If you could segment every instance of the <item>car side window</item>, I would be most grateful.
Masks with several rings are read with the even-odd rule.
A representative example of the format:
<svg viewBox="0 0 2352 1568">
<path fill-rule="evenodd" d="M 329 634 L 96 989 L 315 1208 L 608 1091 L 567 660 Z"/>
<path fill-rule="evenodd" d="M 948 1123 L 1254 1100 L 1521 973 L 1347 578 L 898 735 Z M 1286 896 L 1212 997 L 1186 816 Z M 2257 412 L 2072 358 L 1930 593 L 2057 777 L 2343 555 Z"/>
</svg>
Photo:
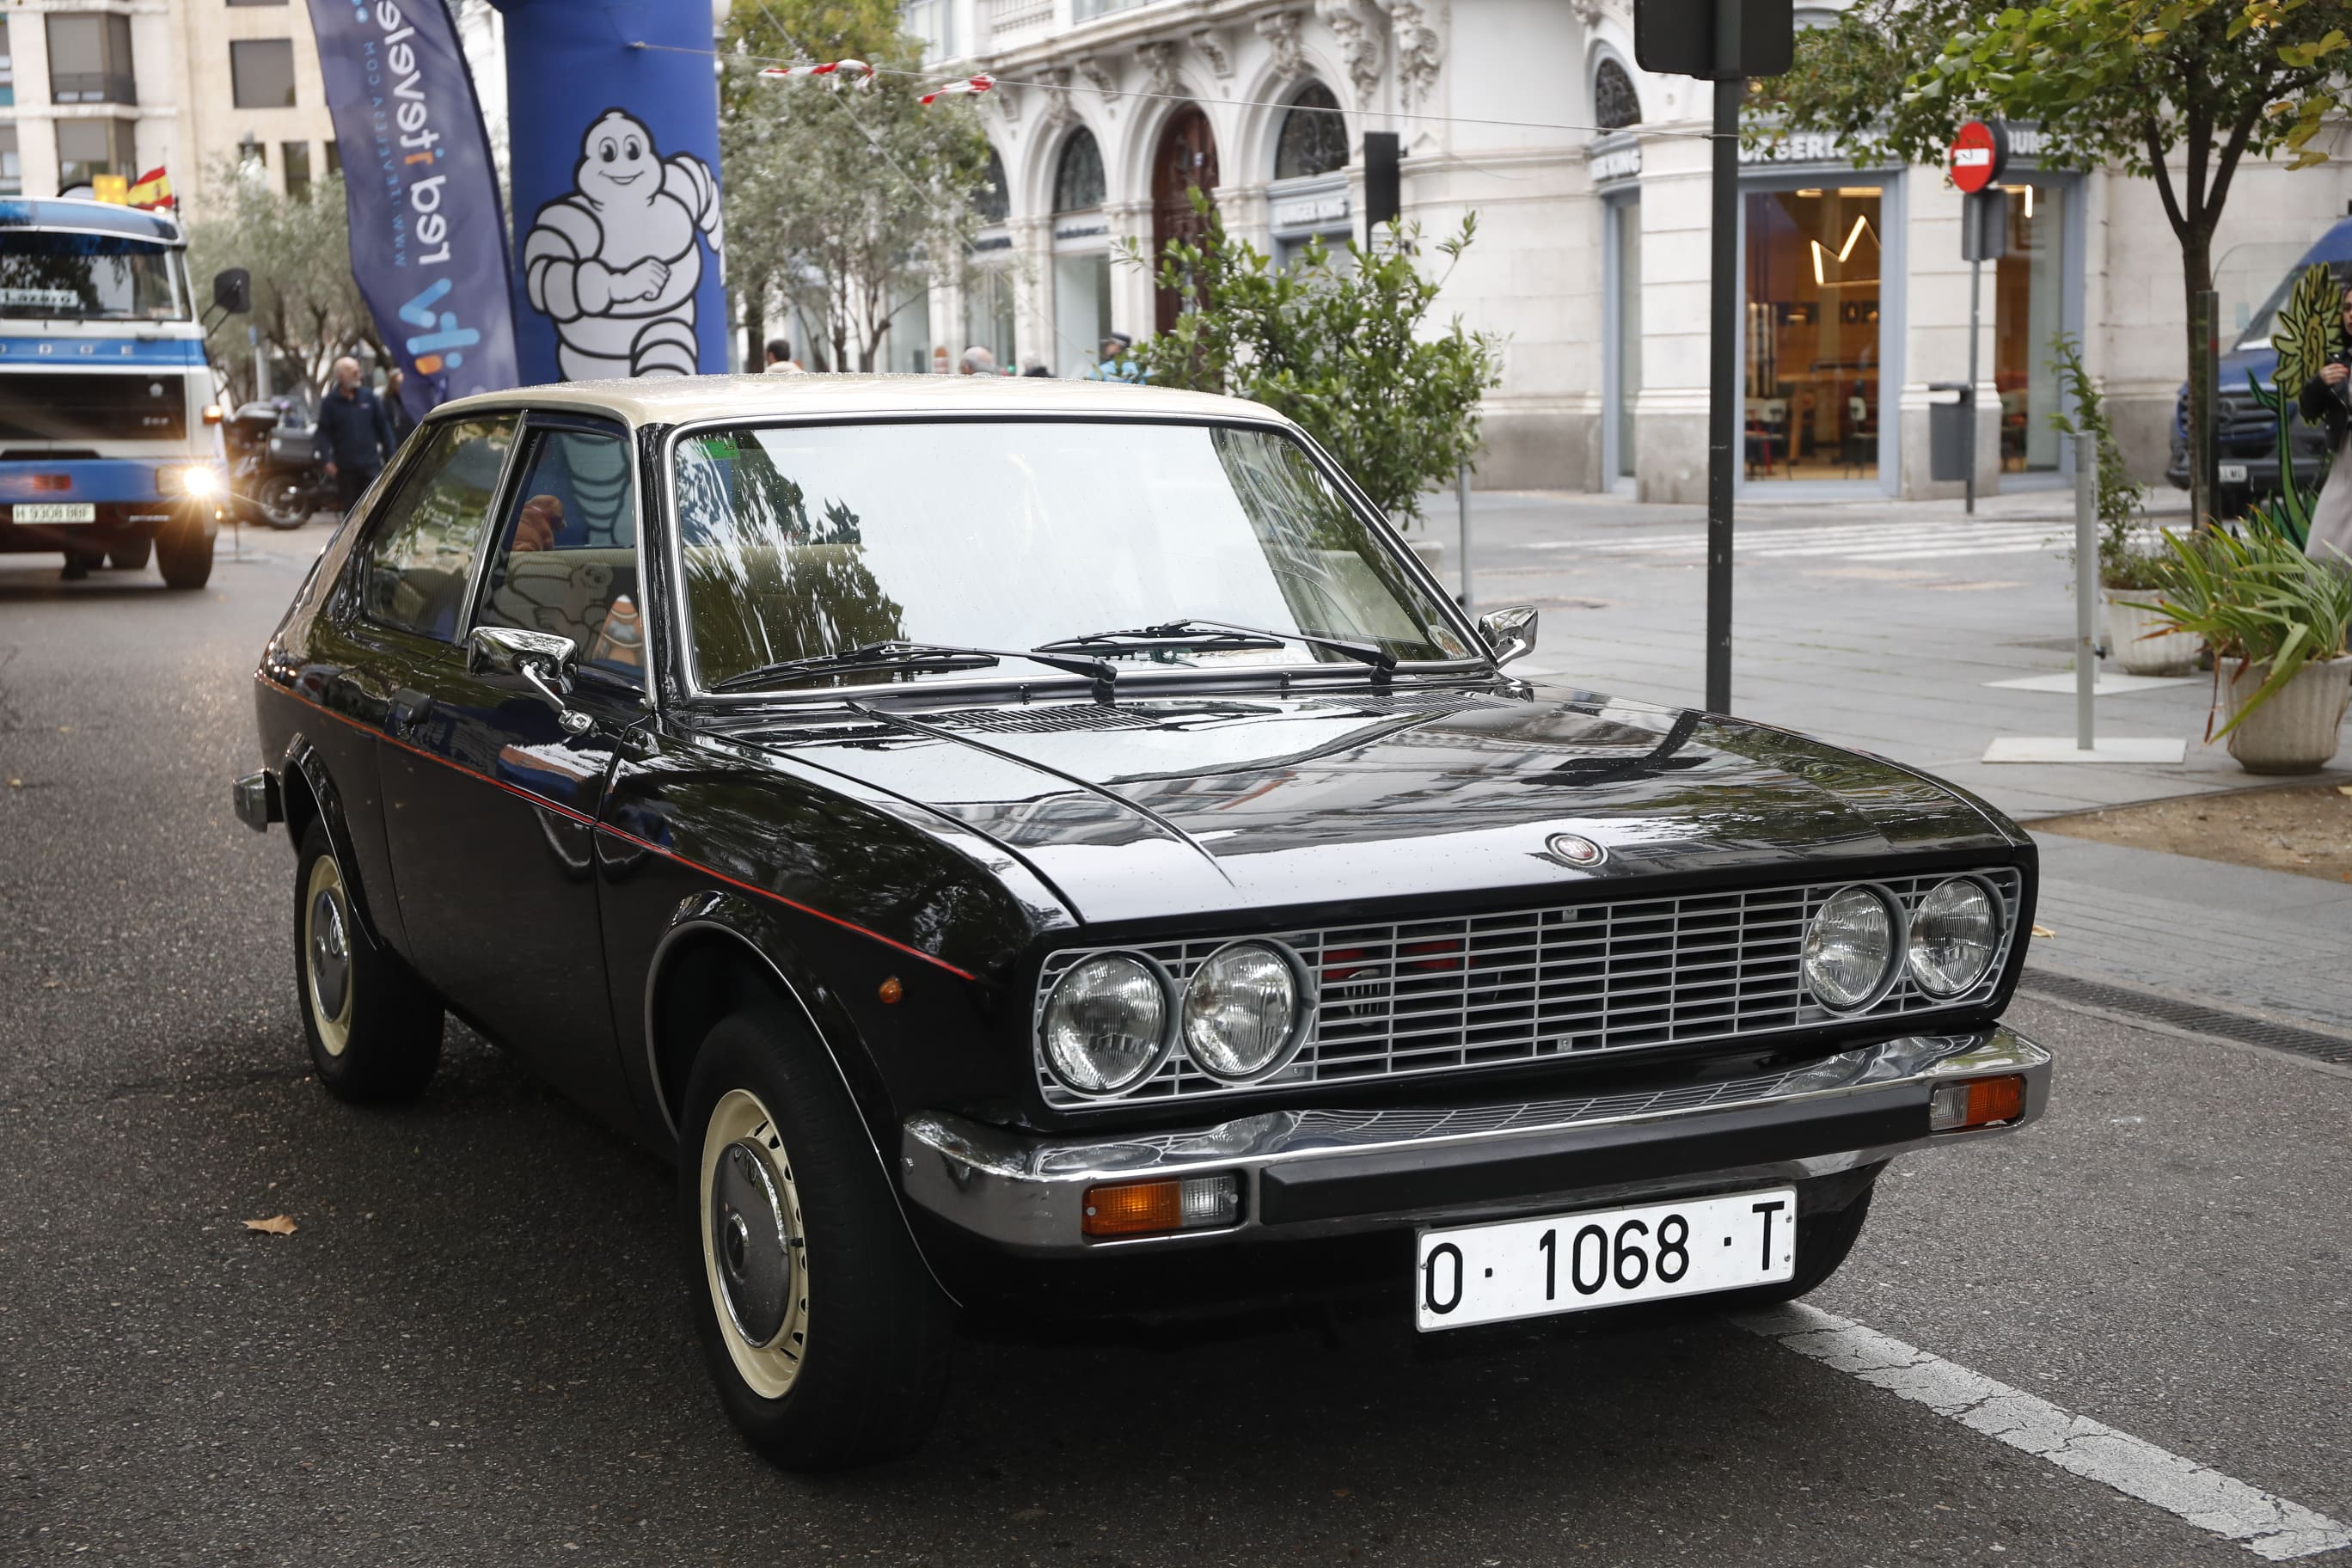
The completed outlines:
<svg viewBox="0 0 2352 1568">
<path fill-rule="evenodd" d="M 375 524 L 367 544 L 360 582 L 361 611 L 373 621 L 444 641 L 455 641 L 471 576 L 473 561 L 486 529 L 501 472 L 516 433 L 519 416 L 506 415 L 447 421 L 430 430 L 430 444 Z"/>
<path fill-rule="evenodd" d="M 503 515 L 491 555 L 478 623 L 551 633 L 574 640 L 582 665 L 643 681 L 646 629 L 637 567 L 633 451 L 619 434 L 559 429 L 535 432 L 520 467 L 522 476 Z"/>
</svg>

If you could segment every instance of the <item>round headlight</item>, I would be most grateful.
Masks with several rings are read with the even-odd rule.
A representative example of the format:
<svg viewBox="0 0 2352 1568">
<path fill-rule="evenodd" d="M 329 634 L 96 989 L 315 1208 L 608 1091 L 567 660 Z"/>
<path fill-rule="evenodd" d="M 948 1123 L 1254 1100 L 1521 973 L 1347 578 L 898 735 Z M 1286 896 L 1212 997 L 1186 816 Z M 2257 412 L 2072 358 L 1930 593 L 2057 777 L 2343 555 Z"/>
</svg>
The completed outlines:
<svg viewBox="0 0 2352 1568">
<path fill-rule="evenodd" d="M 1868 889 L 1849 886 L 1830 897 L 1815 914 L 1805 936 L 1803 963 L 1805 979 L 1815 998 L 1832 1009 L 1849 1010 L 1869 1002 L 1881 989 L 1895 957 L 1895 918 L 1885 899 Z"/>
<path fill-rule="evenodd" d="M 1935 887 L 1920 902 L 1911 917 L 1907 960 L 1912 975 L 1922 989 L 1936 997 L 1951 997 L 1968 990 L 1981 979 L 1994 959 L 2000 921 L 1992 898 L 1979 883 L 1965 879 L 1952 879 Z"/>
<path fill-rule="evenodd" d="M 1294 1026 L 1300 1013 L 1298 983 L 1291 964 L 1276 950 L 1261 943 L 1239 943 L 1217 952 L 1195 972 L 1185 989 L 1181 1008 L 1183 1039 L 1193 1063 L 1211 1076 L 1226 1080 L 1245 1080 L 1275 1068 L 1293 1042 Z"/>
<path fill-rule="evenodd" d="M 1087 959 L 1071 969 L 1053 989 L 1041 1024 L 1046 1062 L 1056 1078 L 1072 1089 L 1087 1094 L 1115 1094 L 1141 1081 L 1160 1063 L 1167 1045 L 1168 998 L 1159 973 L 1139 959 L 1122 954 L 1104 954 Z"/>
</svg>

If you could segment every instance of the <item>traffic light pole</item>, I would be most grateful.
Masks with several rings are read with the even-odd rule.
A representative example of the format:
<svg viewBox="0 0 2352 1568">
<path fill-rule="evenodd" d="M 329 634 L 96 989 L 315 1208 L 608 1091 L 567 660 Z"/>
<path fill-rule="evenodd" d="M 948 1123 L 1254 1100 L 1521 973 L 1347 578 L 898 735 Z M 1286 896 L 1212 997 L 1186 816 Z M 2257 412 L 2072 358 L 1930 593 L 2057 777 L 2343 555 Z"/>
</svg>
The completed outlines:
<svg viewBox="0 0 2352 1568">
<path fill-rule="evenodd" d="M 1744 79 L 1714 81 L 1711 196 L 1711 253 L 1707 512 L 1707 565 L 1705 705 L 1710 712 L 1728 712 L 1731 702 L 1731 642 L 1734 528 L 1734 488 L 1744 427 L 1738 397 L 1738 114 L 1745 89 Z"/>
</svg>

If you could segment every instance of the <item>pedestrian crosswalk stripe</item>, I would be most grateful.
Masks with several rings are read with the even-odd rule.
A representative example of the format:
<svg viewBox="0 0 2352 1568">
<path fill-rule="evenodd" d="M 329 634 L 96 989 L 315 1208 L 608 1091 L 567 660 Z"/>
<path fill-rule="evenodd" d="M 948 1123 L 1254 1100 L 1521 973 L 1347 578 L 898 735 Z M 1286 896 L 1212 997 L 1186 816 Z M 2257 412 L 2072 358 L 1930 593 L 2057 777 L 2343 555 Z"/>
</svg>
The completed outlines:
<svg viewBox="0 0 2352 1568">
<path fill-rule="evenodd" d="M 2051 522 L 1989 523 L 1944 526 L 1895 523 L 1784 528 L 1753 526 L 1735 531 L 1735 552 L 1739 557 L 1759 559 L 1839 557 L 1866 562 L 2030 552 L 2063 548 L 2071 531 Z M 1701 531 L 1599 539 L 1531 541 L 1532 549 L 1641 559 L 1684 558 L 1705 552 L 1708 537 Z"/>
</svg>

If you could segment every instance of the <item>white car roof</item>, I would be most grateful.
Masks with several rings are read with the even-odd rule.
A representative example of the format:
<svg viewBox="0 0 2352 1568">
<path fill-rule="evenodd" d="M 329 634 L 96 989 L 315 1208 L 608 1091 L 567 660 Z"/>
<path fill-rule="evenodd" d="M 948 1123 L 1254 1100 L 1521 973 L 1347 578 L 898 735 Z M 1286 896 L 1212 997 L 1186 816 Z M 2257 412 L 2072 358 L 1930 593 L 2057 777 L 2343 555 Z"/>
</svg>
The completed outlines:
<svg viewBox="0 0 2352 1568">
<path fill-rule="evenodd" d="M 435 410 L 436 416 L 481 409 L 530 406 L 600 413 L 638 426 L 724 417 L 752 419 L 775 416 L 1011 414 L 1023 416 L 1144 416 L 1286 421 L 1263 404 L 1237 398 L 1110 382 L 994 375 L 929 374 L 883 375 L 773 373 L 571 382 L 489 393 L 450 401 Z"/>
</svg>

